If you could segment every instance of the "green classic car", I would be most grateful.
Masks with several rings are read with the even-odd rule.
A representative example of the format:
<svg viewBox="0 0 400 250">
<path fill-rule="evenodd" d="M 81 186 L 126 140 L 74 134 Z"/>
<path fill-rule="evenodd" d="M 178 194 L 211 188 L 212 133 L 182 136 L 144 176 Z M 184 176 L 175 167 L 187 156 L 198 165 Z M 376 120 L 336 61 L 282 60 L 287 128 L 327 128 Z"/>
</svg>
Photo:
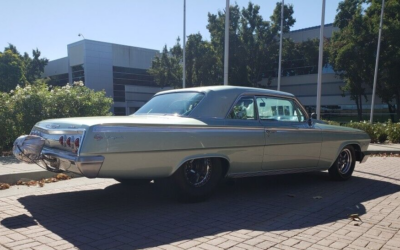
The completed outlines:
<svg viewBox="0 0 400 250">
<path fill-rule="evenodd" d="M 133 115 L 122 117 L 88 117 L 45 120 L 37 123 L 32 130 L 30 136 L 16 141 L 15 153 L 17 157 L 34 155 L 28 159 L 38 161 L 47 170 L 57 172 L 72 172 L 91 178 L 114 178 L 123 183 L 147 182 L 159 178 L 170 177 L 184 196 L 191 197 L 205 197 L 213 191 L 222 178 L 228 178 L 328 170 L 331 177 L 337 180 L 346 180 L 351 177 L 356 161 L 364 162 L 368 156 L 366 152 L 371 138 L 364 132 L 350 128 L 334 126 L 315 122 L 292 94 L 264 89 L 228 86 L 213 86 L 165 91 L 158 93 Z M 44 146 L 29 152 L 29 141 L 36 140 L 42 142 Z"/>
</svg>

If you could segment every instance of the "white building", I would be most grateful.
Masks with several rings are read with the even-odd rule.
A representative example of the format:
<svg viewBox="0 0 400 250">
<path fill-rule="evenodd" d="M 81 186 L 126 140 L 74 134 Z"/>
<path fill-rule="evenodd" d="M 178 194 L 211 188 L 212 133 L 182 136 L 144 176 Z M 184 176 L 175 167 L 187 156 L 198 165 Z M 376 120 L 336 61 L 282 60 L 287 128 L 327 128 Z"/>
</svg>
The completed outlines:
<svg viewBox="0 0 400 250">
<path fill-rule="evenodd" d="M 67 57 L 55 60 L 49 62 L 44 71 L 44 77 L 51 77 L 53 85 L 64 85 L 68 82 L 81 81 L 89 88 L 96 90 L 105 90 L 107 96 L 112 97 L 114 101 L 113 110 L 114 114 L 119 115 L 125 115 L 133 113 L 151 98 L 156 93 L 162 89 L 157 86 L 152 77 L 146 72 L 150 67 L 154 58 L 159 52 L 155 50 L 95 41 L 85 39 L 68 45 L 67 47 L 68 53 Z"/>
</svg>

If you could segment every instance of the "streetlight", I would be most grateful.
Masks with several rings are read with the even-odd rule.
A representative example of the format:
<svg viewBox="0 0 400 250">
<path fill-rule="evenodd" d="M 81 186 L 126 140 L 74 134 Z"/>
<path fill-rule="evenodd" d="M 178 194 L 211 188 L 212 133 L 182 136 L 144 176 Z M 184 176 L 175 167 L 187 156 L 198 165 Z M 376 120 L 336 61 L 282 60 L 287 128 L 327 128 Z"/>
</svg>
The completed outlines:
<svg viewBox="0 0 400 250">
<path fill-rule="evenodd" d="M 86 38 L 82 35 L 84 34 L 79 33 L 78 35 L 79 37 L 83 37 L 84 40 Z"/>
<path fill-rule="evenodd" d="M 279 56 L 279 60 L 278 75 L 278 79 L 277 90 L 280 91 L 281 79 L 281 70 L 282 56 L 282 52 L 283 34 L 283 27 L 284 9 L 284 0 L 282 0 L 281 7 L 281 26 L 280 39 Z"/>
<path fill-rule="evenodd" d="M 228 72 L 229 54 L 229 11 L 230 13 L 229 4 L 229 0 L 226 0 L 226 4 L 225 23 L 225 46 L 224 51 L 225 49 L 224 58 L 224 85 L 228 85 Z"/>
<path fill-rule="evenodd" d="M 384 6 L 385 2 L 386 1 L 382 0 L 382 4 L 381 13 L 379 30 L 378 41 L 376 57 L 375 71 L 374 74 L 373 90 L 371 106 L 370 118 L 370 122 L 372 125 L 373 121 L 374 105 L 375 99 L 375 95 L 377 78 L 379 61 L 380 48 L 381 38 L 382 26 L 383 22 Z"/>
<path fill-rule="evenodd" d="M 319 121 L 321 110 L 320 111 L 321 104 L 321 98 L 322 78 L 322 71 L 323 51 L 323 41 L 324 37 L 323 35 L 324 31 L 325 13 L 325 0 L 323 0 L 322 3 L 322 8 L 321 21 L 320 32 L 319 51 L 318 71 L 317 91 L 317 99 L 316 108 L 317 118 Z"/>
<path fill-rule="evenodd" d="M 186 76 L 186 57 L 185 49 L 186 41 L 186 0 L 184 0 L 184 4 L 183 25 L 183 88 L 187 87 L 186 86 L 185 82 Z"/>
</svg>

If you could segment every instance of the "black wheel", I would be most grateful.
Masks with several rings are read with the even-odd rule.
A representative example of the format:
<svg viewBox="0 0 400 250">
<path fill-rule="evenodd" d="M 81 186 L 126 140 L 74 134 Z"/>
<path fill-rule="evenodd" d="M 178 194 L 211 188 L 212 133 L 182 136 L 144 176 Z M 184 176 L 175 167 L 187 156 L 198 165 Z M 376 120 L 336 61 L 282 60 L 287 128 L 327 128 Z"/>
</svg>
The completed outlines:
<svg viewBox="0 0 400 250">
<path fill-rule="evenodd" d="M 220 160 L 215 158 L 205 158 L 201 159 L 190 160 L 184 163 L 175 173 L 173 177 L 181 197 L 186 201 L 199 201 L 203 200 L 209 196 L 216 188 L 221 178 L 222 173 L 222 169 Z"/>
<path fill-rule="evenodd" d="M 352 146 L 347 146 L 342 149 L 342 150 L 333 164 L 329 169 L 329 173 L 332 179 L 337 180 L 346 180 L 350 178 L 354 170 L 355 165 L 356 161 L 355 154 L 354 150 Z"/>
<path fill-rule="evenodd" d="M 123 185 L 132 186 L 141 186 L 149 184 L 151 180 L 149 179 L 131 179 L 115 178 L 115 180 L 119 182 Z"/>
</svg>

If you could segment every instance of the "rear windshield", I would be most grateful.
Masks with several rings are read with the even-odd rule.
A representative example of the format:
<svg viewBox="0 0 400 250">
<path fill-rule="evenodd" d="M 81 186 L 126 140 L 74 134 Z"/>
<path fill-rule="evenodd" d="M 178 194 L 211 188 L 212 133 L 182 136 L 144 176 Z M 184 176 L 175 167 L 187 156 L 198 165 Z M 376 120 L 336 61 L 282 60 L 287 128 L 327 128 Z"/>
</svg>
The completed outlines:
<svg viewBox="0 0 400 250">
<path fill-rule="evenodd" d="M 146 114 L 161 115 L 187 116 L 191 113 L 191 112 L 198 104 L 203 98 L 205 94 L 196 92 L 179 92 L 177 93 L 171 93 L 159 95 L 155 96 L 137 111 L 133 115 L 142 115 Z"/>
</svg>

